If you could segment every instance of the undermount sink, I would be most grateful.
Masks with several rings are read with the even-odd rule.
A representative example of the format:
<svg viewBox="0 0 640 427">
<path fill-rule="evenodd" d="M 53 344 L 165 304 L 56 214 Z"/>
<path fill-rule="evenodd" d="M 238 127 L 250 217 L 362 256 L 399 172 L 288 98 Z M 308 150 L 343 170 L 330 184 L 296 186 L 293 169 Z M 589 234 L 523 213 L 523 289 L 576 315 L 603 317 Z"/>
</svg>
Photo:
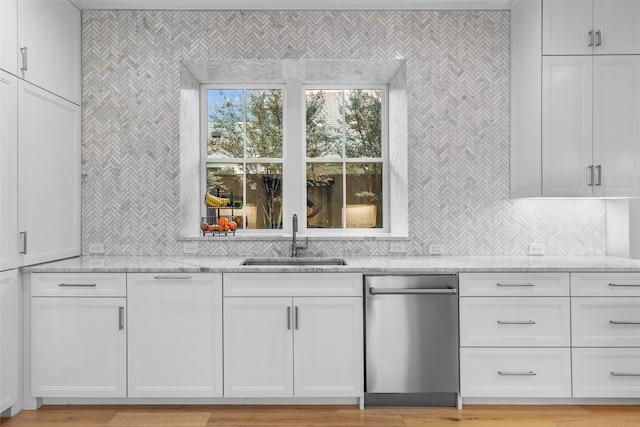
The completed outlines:
<svg viewBox="0 0 640 427">
<path fill-rule="evenodd" d="M 327 265 L 335 266 L 340 265 L 348 265 L 344 259 L 336 258 L 306 258 L 248 258 L 242 261 L 240 265 L 253 266 L 304 266 Z"/>
</svg>

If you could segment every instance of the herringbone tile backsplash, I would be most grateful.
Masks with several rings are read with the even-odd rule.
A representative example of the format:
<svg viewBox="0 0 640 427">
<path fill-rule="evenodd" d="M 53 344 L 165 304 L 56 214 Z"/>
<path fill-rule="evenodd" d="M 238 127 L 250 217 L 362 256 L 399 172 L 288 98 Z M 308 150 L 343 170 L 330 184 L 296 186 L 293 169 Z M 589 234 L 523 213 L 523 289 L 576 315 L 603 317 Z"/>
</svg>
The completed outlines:
<svg viewBox="0 0 640 427">
<path fill-rule="evenodd" d="M 545 243 L 549 255 L 603 255 L 605 251 L 605 207 L 603 201 L 577 200 L 509 200 L 509 13 L 504 11 L 221 11 L 84 11 L 83 16 L 82 231 L 83 253 L 87 253 L 89 242 L 104 242 L 107 255 L 181 255 L 180 228 L 179 136 L 180 60 L 233 59 L 405 59 L 407 68 L 409 176 L 409 255 L 427 254 L 428 243 L 444 243 L 446 255 L 523 255 L 529 243 Z M 201 255 L 285 254 L 287 241 L 225 241 L 199 242 Z M 390 245 L 384 241 L 313 241 L 313 249 L 320 254 L 387 254 Z"/>
</svg>

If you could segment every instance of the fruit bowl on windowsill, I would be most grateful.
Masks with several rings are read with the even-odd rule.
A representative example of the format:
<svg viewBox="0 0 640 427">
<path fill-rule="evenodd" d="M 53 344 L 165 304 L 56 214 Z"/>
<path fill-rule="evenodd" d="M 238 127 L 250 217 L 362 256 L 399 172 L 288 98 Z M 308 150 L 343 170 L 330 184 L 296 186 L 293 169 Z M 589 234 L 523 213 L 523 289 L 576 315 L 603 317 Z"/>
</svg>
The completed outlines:
<svg viewBox="0 0 640 427">
<path fill-rule="evenodd" d="M 201 226 L 200 226 L 203 237 L 212 236 L 210 237 L 221 236 L 235 236 L 238 225 L 235 220 L 235 217 L 201 217 Z"/>
</svg>

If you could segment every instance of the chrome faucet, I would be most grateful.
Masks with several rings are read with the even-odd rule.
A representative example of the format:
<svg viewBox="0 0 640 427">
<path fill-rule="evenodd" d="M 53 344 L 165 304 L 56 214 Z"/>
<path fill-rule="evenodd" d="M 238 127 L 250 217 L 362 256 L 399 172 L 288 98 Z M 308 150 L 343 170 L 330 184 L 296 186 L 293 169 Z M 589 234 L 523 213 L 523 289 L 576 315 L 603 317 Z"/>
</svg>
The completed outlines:
<svg viewBox="0 0 640 427">
<path fill-rule="evenodd" d="M 307 248 L 306 244 L 304 245 L 300 245 L 297 243 L 296 234 L 298 231 L 298 217 L 296 213 L 293 214 L 292 241 L 292 246 L 291 257 L 297 257 L 297 252 L 302 249 L 303 250 Z"/>
</svg>

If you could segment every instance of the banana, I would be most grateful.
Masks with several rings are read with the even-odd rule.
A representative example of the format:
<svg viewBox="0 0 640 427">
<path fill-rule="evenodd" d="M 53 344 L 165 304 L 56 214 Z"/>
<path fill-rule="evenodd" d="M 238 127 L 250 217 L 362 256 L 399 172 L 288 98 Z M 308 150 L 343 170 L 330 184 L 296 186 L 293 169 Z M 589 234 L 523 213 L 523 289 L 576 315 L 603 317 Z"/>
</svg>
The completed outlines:
<svg viewBox="0 0 640 427">
<path fill-rule="evenodd" d="M 229 199 L 225 198 L 219 197 L 214 196 L 209 193 L 208 192 L 205 196 L 205 201 L 208 206 L 215 207 L 224 207 L 228 206 L 229 202 Z"/>
</svg>

